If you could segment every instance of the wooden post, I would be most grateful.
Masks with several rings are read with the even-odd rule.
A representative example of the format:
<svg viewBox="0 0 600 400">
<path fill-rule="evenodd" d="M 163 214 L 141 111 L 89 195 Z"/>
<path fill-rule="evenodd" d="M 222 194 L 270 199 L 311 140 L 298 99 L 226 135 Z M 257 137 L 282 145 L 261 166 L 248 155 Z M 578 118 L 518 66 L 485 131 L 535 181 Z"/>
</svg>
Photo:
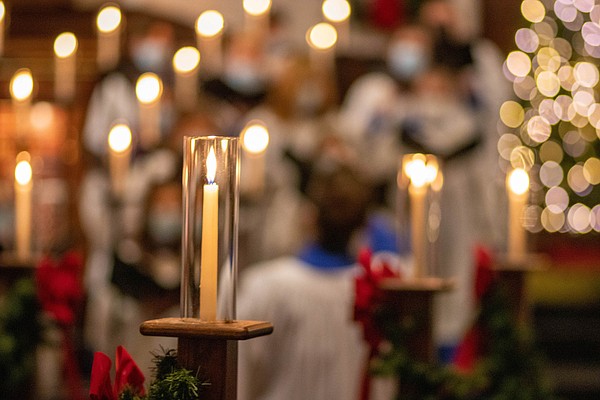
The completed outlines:
<svg viewBox="0 0 600 400">
<path fill-rule="evenodd" d="M 210 322 L 189 318 L 166 318 L 147 321 L 140 326 L 140 332 L 147 336 L 178 337 L 178 360 L 182 367 L 194 371 L 198 370 L 201 378 L 205 379 L 211 384 L 202 398 L 206 400 L 235 400 L 237 395 L 237 341 L 249 339 L 270 334 L 273 330 L 272 323 L 261 321 L 218 321 Z"/>
<path fill-rule="evenodd" d="M 412 326 L 414 329 L 406 340 L 407 351 L 410 357 L 418 361 L 430 363 L 437 361 L 436 350 L 433 335 L 433 301 L 436 294 L 451 290 L 454 286 L 452 280 L 430 277 L 407 280 L 393 278 L 384 280 L 380 286 L 385 294 L 385 302 L 393 311 L 400 324 L 404 326 Z M 403 398 L 415 391 L 410 382 L 402 382 L 402 377 L 398 377 L 399 381 L 399 397 Z"/>
</svg>

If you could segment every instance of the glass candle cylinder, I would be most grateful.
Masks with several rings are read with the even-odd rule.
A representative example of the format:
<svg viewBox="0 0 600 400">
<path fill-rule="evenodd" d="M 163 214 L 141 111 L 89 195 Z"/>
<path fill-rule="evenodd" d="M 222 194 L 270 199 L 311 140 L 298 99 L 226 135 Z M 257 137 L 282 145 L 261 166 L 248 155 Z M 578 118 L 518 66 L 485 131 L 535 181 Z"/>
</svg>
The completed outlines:
<svg viewBox="0 0 600 400">
<path fill-rule="evenodd" d="M 438 160 L 434 155 L 416 153 L 403 155 L 397 181 L 398 185 L 398 214 L 400 249 L 409 247 L 413 257 L 413 278 L 419 278 L 436 275 L 436 245 L 439 234 L 441 215 L 440 201 L 443 178 Z"/>
<path fill-rule="evenodd" d="M 183 183 L 182 277 L 181 292 L 181 317 L 186 318 L 199 318 L 206 321 L 231 321 L 235 319 L 235 300 L 237 272 L 239 186 L 239 144 L 237 138 L 219 136 L 197 137 L 186 136 L 184 140 Z"/>
</svg>

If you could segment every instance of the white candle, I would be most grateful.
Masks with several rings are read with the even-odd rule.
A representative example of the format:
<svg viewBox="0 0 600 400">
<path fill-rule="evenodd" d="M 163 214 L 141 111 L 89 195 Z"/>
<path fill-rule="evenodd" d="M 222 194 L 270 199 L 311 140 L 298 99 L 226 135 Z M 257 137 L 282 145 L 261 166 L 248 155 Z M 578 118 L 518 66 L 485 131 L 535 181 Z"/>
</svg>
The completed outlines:
<svg viewBox="0 0 600 400">
<path fill-rule="evenodd" d="M 19 261 L 28 261 L 31 256 L 31 223 L 32 213 L 31 209 L 32 205 L 32 169 L 28 160 L 23 158 L 29 158 L 29 153 L 21 154 L 17 157 L 18 161 L 15 170 L 15 236 L 16 254 Z"/>
<path fill-rule="evenodd" d="M 110 131 L 108 137 L 108 143 L 110 152 L 109 159 L 109 168 L 111 180 L 111 188 L 115 198 L 121 198 L 125 189 L 127 176 L 129 172 L 129 168 L 131 153 L 132 134 L 129 127 L 126 124 L 120 123 L 113 126 Z"/>
<path fill-rule="evenodd" d="M 197 47 L 202 57 L 202 75 L 217 75 L 221 73 L 223 63 L 222 34 L 224 27 L 224 19 L 222 14 L 215 10 L 206 10 L 196 20 L 195 28 L 197 41 Z"/>
<path fill-rule="evenodd" d="M 509 173 L 507 177 L 507 187 L 509 204 L 508 217 L 508 258 L 509 262 L 522 262 L 526 253 L 526 239 L 525 230 L 523 226 L 524 213 L 526 204 L 528 199 L 529 187 L 529 177 L 527 172 L 520 168 L 516 168 Z"/>
<path fill-rule="evenodd" d="M 325 0 L 322 5 L 322 11 L 325 18 L 333 24 L 338 33 L 338 43 L 343 47 L 347 47 L 350 42 L 350 22 L 351 8 L 350 3 L 346 0 Z"/>
<path fill-rule="evenodd" d="M 163 89 L 162 80 L 155 73 L 144 73 L 138 79 L 136 85 L 136 94 L 139 104 L 139 120 L 140 144 L 143 149 L 149 149 L 156 145 L 160 140 L 161 129 L 160 108 L 160 100 Z"/>
<path fill-rule="evenodd" d="M 10 82 L 10 90 L 15 118 L 15 127 L 17 140 L 24 140 L 29 129 L 29 118 L 32 94 L 33 93 L 34 83 L 33 78 L 29 69 L 24 68 L 17 71 L 13 76 Z"/>
<path fill-rule="evenodd" d="M 249 32 L 254 31 L 260 34 L 266 35 L 270 28 L 269 13 L 271 6 L 271 0 L 243 0 L 243 8 L 245 12 L 245 30 Z"/>
<path fill-rule="evenodd" d="M 217 301 L 218 247 L 218 192 L 219 188 L 215 181 L 217 166 L 215 152 L 212 146 L 206 159 L 207 181 L 203 188 L 202 234 L 201 252 L 200 297 L 200 319 L 208 321 L 216 321 Z"/>
<path fill-rule="evenodd" d="M 198 69 L 200 62 L 200 53 L 196 48 L 188 46 L 179 49 L 175 54 L 173 58 L 173 66 L 175 73 L 175 101 L 179 109 L 189 111 L 193 111 L 197 104 L 198 78 Z"/>
<path fill-rule="evenodd" d="M 122 15 L 120 9 L 114 5 L 109 5 L 101 8 L 97 16 L 96 24 L 97 26 L 97 66 L 100 71 L 107 71 L 117 66 L 119 62 L 120 56 L 121 25 Z"/>
<path fill-rule="evenodd" d="M 76 36 L 70 32 L 66 32 L 57 36 L 54 43 L 54 64 L 55 68 L 54 73 L 54 91 L 56 100 L 63 102 L 70 102 L 75 97 L 76 83 L 76 54 L 78 43 Z"/>
<path fill-rule="evenodd" d="M 3 1 L 0 1 L 0 56 L 2 56 L 4 52 L 4 39 L 5 23 L 5 19 L 6 9 L 4 4 Z"/>
<path fill-rule="evenodd" d="M 242 166 L 242 170 L 241 189 L 252 196 L 260 196 L 264 193 L 265 179 L 265 154 L 269 141 L 269 134 L 265 125 L 259 121 L 251 121 L 243 131 L 241 136 L 242 144 L 246 157 Z"/>
<path fill-rule="evenodd" d="M 331 24 L 323 22 L 315 25 L 308 30 L 306 35 L 306 39 L 311 49 L 309 56 L 313 68 L 330 72 L 335 71 L 335 47 L 337 40 L 337 31 Z"/>
</svg>

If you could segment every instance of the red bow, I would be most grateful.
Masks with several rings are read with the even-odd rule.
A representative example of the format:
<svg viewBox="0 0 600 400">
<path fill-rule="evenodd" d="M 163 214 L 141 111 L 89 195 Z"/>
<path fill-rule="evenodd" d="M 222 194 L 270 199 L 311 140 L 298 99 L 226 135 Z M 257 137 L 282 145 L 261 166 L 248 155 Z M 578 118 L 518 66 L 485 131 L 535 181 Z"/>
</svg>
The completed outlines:
<svg viewBox="0 0 600 400">
<path fill-rule="evenodd" d="M 458 348 L 454 360 L 454 364 L 460 371 L 467 372 L 471 372 L 477 360 L 482 356 L 484 340 L 484 331 L 477 320 L 472 327 L 468 330 Z M 474 289 L 474 294 L 476 302 L 480 304 L 483 298 L 490 290 L 495 279 L 495 273 L 493 269 L 493 261 L 491 253 L 488 249 L 482 246 L 478 246 L 475 250 L 476 270 Z"/>
<path fill-rule="evenodd" d="M 392 269 L 389 264 L 382 260 L 375 261 L 370 249 L 363 249 L 359 255 L 359 263 L 363 268 L 362 273 L 355 278 L 355 296 L 354 319 L 362 325 L 363 331 L 363 337 L 370 347 L 370 353 L 368 363 L 376 354 L 383 337 L 373 317 L 379 307 L 380 307 L 383 295 L 379 285 L 382 280 L 387 278 L 400 277 L 400 274 Z M 363 379 L 361 398 L 364 400 L 369 398 L 370 381 L 368 369 L 368 364 Z"/>
<path fill-rule="evenodd" d="M 145 378 L 141 371 L 124 347 L 118 346 L 116 353 L 115 364 L 116 373 L 114 387 L 111 383 L 110 373 L 112 364 L 110 358 L 103 353 L 99 352 L 95 353 L 92 367 L 89 396 L 91 400 L 117 400 L 119 395 L 124 389 L 129 388 L 136 396 L 145 396 L 144 384 Z"/>
</svg>

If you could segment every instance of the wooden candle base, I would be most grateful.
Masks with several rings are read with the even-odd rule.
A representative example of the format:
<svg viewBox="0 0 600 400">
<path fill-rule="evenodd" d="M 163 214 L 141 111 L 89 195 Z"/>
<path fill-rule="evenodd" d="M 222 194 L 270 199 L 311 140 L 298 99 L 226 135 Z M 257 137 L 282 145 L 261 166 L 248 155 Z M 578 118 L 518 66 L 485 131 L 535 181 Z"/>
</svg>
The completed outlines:
<svg viewBox="0 0 600 400">
<path fill-rule="evenodd" d="M 237 341 L 250 339 L 270 334 L 273 330 L 272 323 L 261 321 L 218 321 L 210 322 L 189 318 L 163 318 L 165 319 L 150 320 L 141 324 L 140 331 L 143 335 L 150 336 L 178 337 L 178 360 L 182 367 L 194 371 L 198 370 L 201 378 L 205 379 L 210 383 L 210 387 L 201 398 L 208 400 L 235 400 L 237 395 Z"/>
</svg>

